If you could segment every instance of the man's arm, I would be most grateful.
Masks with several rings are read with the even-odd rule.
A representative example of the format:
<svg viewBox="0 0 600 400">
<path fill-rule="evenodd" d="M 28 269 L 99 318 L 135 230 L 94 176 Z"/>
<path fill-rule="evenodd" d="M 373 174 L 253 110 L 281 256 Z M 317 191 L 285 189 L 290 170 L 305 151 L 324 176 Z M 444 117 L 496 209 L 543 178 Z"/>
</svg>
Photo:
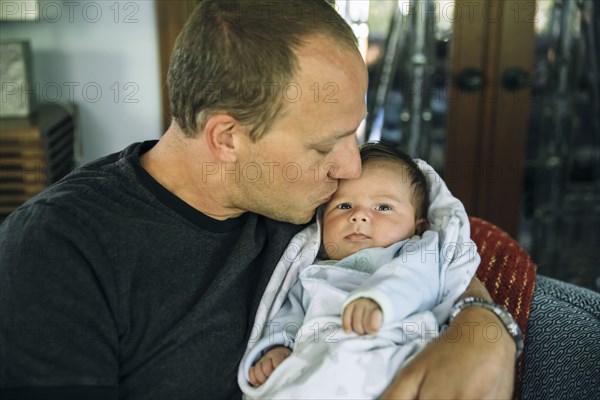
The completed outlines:
<svg viewBox="0 0 600 400">
<path fill-rule="evenodd" d="M 512 395 L 516 354 L 516 346 L 512 338 L 498 318 L 493 312 L 479 307 L 469 307 L 460 312 L 449 327 L 438 340 L 433 341 L 418 355 L 400 371 L 386 392 L 381 397 L 386 399 L 449 398 L 507 399 Z M 459 299 L 474 296 L 491 301 L 491 297 L 481 282 L 474 277 L 466 290 Z"/>
<path fill-rule="evenodd" d="M 477 277 L 473 277 L 469 285 L 465 291 L 456 301 L 457 302 L 465 298 L 470 297 L 475 297 L 483 299 L 489 301 L 493 301 L 489 293 L 481 281 Z"/>
<path fill-rule="evenodd" d="M 86 225 L 72 215 L 46 205 L 34 209 L 17 211 L 0 226 L 0 372 L 0 398 L 51 398 L 72 399 L 77 398 L 118 398 L 118 338 L 113 309 L 106 290 L 115 279 L 100 265 L 108 265 L 97 238 L 85 229 Z"/>
</svg>

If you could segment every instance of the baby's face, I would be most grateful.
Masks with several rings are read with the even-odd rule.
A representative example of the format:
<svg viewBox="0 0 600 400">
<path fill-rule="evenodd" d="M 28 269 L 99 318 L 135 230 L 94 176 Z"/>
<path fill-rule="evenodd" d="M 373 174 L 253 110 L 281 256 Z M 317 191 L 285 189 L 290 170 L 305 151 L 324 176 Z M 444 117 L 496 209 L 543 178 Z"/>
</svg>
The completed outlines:
<svg viewBox="0 0 600 400">
<path fill-rule="evenodd" d="M 323 216 L 323 243 L 329 258 L 339 260 L 365 248 L 378 247 L 385 247 L 414 235 L 416 229 L 415 210 L 411 202 L 411 192 L 410 183 L 404 172 L 403 167 L 388 161 L 372 161 L 363 166 L 362 175 L 357 179 L 340 181 L 339 187 L 325 208 Z"/>
</svg>

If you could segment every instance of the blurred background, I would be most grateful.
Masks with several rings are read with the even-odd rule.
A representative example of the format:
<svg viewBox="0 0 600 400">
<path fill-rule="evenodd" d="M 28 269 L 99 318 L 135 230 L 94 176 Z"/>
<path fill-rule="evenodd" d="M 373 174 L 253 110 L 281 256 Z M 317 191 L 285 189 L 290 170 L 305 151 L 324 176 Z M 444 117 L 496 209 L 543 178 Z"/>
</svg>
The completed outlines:
<svg viewBox="0 0 600 400">
<path fill-rule="evenodd" d="M 368 118 L 358 141 L 379 140 L 390 142 L 429 162 L 443 176 L 452 192 L 463 201 L 469 214 L 486 219 L 507 231 L 532 255 L 540 273 L 600 291 L 600 3 L 590 0 L 337 0 L 334 5 L 354 29 L 369 69 Z M 87 1 L 68 2 L 45 0 L 16 1 L 0 0 L 0 78 L 2 86 L 0 116 L 0 218 L 74 167 L 119 150 L 136 141 L 159 138 L 169 122 L 165 75 L 175 37 L 199 0 Z"/>
</svg>

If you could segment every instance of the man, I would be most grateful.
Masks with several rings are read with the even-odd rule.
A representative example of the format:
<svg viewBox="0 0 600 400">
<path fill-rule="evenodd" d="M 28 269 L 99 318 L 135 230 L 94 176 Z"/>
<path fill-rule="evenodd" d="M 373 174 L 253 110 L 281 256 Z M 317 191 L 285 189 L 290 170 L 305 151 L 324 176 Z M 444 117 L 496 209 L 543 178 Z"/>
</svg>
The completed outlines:
<svg viewBox="0 0 600 400">
<path fill-rule="evenodd" d="M 109 398 L 239 398 L 235 372 L 252 330 L 254 314 L 271 272 L 292 236 L 311 220 L 317 207 L 329 200 L 339 180 L 359 177 L 361 169 L 354 133 L 365 115 L 366 71 L 350 28 L 324 1 L 278 2 L 222 2 L 205 0 L 196 9 L 177 40 L 168 74 L 173 121 L 161 141 L 136 144 L 81 168 L 13 213 L 1 226 L 0 312 L 2 323 L 0 383 L 6 397 Z M 492 312 L 472 306 L 459 313 L 454 323 L 466 334 L 445 338 L 431 345 L 400 374 L 385 396 L 406 398 L 453 397 L 499 398 L 511 396 L 515 346 L 506 331 L 496 343 L 483 340 L 482 330 L 486 323 L 500 323 Z M 468 294 L 483 297 L 488 294 L 474 281 Z"/>
</svg>

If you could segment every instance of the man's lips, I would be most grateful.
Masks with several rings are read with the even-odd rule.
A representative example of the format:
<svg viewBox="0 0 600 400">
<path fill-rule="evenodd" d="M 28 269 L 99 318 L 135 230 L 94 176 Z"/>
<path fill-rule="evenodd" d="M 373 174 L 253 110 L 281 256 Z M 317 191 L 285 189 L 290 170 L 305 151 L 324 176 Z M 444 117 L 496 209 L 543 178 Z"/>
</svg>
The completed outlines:
<svg viewBox="0 0 600 400">
<path fill-rule="evenodd" d="M 345 239 L 349 240 L 351 242 L 361 242 L 370 239 L 370 237 L 364 234 L 360 233 L 353 233 L 346 236 Z"/>
</svg>

